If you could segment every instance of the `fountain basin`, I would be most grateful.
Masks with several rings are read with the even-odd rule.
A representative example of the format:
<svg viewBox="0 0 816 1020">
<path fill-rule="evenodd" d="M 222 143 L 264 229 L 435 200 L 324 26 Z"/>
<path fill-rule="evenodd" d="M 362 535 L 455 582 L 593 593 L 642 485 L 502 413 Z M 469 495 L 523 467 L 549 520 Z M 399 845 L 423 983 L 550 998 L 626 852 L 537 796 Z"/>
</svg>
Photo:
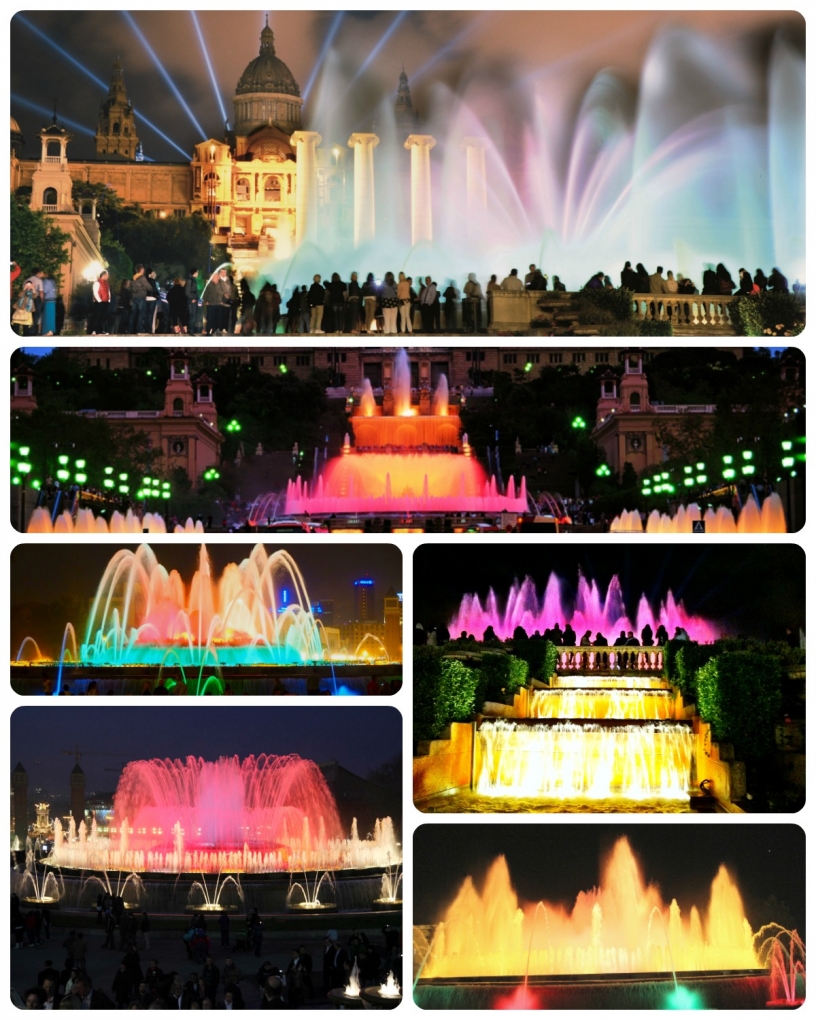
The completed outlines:
<svg viewBox="0 0 816 1020">
<path fill-rule="evenodd" d="M 392 899 L 378 898 L 373 901 L 372 906 L 373 910 L 378 911 L 401 910 L 403 901 L 400 899 Z"/>
<path fill-rule="evenodd" d="M 381 991 L 379 986 L 373 986 L 362 989 L 360 994 L 362 999 L 376 1009 L 396 1009 L 402 1001 L 402 995 L 386 995 Z"/>
<path fill-rule="evenodd" d="M 332 902 L 303 902 L 299 903 L 287 903 L 286 908 L 288 912 L 296 913 L 300 912 L 302 913 L 315 914 L 336 912 L 338 909 L 337 904 Z"/>
<path fill-rule="evenodd" d="M 608 975 L 573 975 L 553 977 L 530 976 L 527 980 L 527 988 L 540 1009 L 665 1009 L 668 997 L 675 991 L 675 981 L 670 973 L 636 973 Z M 708 972 L 677 972 L 677 982 L 682 988 L 699 997 L 704 1009 L 760 1009 L 765 1007 L 769 988 L 769 976 L 766 970 L 736 970 Z M 524 984 L 524 976 L 503 977 L 420 979 L 414 991 L 414 1002 L 423 1009 L 493 1009 Z"/>
<path fill-rule="evenodd" d="M 345 988 L 331 989 L 326 996 L 335 1008 L 350 1009 L 360 1010 L 367 1007 L 360 995 L 348 995 Z"/>
</svg>

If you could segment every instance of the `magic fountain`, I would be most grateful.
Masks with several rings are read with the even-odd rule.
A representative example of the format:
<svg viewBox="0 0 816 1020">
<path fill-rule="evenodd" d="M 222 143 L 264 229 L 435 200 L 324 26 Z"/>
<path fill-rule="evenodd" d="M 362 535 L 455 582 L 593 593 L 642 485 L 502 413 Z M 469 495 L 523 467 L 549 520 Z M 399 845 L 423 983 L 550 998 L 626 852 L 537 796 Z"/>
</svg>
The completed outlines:
<svg viewBox="0 0 816 1020">
<path fill-rule="evenodd" d="M 736 518 L 728 507 L 708 508 L 703 513 L 698 504 L 681 505 L 673 516 L 652 510 L 647 519 L 645 529 L 640 513 L 626 510 L 614 518 L 610 526 L 610 533 L 641 534 L 691 534 L 695 521 L 704 521 L 706 534 L 738 534 L 771 533 L 786 534 L 788 529 L 782 502 L 777 493 L 772 493 L 763 500 L 761 508 L 753 496 L 749 497 Z"/>
<path fill-rule="evenodd" d="M 382 403 L 378 405 L 368 379 L 350 420 L 355 442 L 346 434 L 341 455 L 328 462 L 323 473 L 311 485 L 299 477 L 288 484 L 285 506 L 286 515 L 375 514 L 414 513 L 418 514 L 471 513 L 527 512 L 528 506 L 526 482 L 523 478 L 517 492 L 512 477 L 503 494 L 495 476 L 488 477 L 462 430 L 458 407 L 450 402 L 446 377 L 441 375 L 435 392 L 428 385 L 420 388 L 418 404 L 412 403 L 410 361 L 404 348 L 395 357 L 392 378 L 385 380 Z M 268 494 L 258 499 L 250 512 L 250 524 L 262 524 L 274 515 L 279 499 L 278 494 Z"/>
<path fill-rule="evenodd" d="M 378 820 L 370 837 L 360 838 L 355 824 L 347 837 L 342 831 L 336 803 L 317 764 L 293 754 L 284 756 L 262 755 L 241 760 L 237 756 L 208 761 L 193 757 L 181 760 L 159 759 L 130 762 L 123 771 L 114 797 L 112 835 L 100 835 L 94 818 L 89 828 L 83 821 L 77 829 L 72 819 L 67 834 L 57 819 L 53 850 L 46 862 L 49 867 L 85 871 L 122 871 L 135 874 L 201 874 L 203 883 L 192 882 L 203 893 L 204 903 L 217 904 L 226 885 L 220 875 L 260 875 L 281 872 L 291 877 L 294 872 L 377 869 L 376 880 L 380 880 L 382 869 L 401 857 L 391 818 Z M 213 897 L 207 893 L 205 875 L 218 875 Z"/>
<path fill-rule="evenodd" d="M 315 86 L 308 130 L 296 133 L 299 224 L 294 254 L 282 237 L 259 273 L 284 288 L 332 265 L 355 265 L 429 272 L 441 285 L 454 271 L 460 288 L 473 270 L 483 283 L 499 267 L 535 262 L 558 272 L 571 288 L 584 283 L 590 267 L 618 268 L 635 251 L 647 266 L 664 265 L 700 281 L 704 263 L 722 261 L 728 265 L 779 266 L 791 278 L 805 279 L 805 250 L 800 211 L 805 207 L 805 57 L 787 30 L 781 27 L 767 46 L 757 52 L 747 31 L 716 39 L 679 24 L 658 30 L 650 41 L 635 86 L 607 67 L 597 68 L 589 82 L 584 59 L 540 63 L 497 78 L 464 60 L 456 89 L 436 80 L 426 98 L 420 134 L 405 135 L 393 118 L 393 96 L 384 96 L 376 112 L 377 134 L 365 133 L 374 111 L 354 101 L 356 65 L 330 46 Z M 319 144 L 354 150 L 353 215 L 331 226 L 307 212 L 318 203 Z M 405 202 L 383 208 L 382 196 L 403 195 Z M 722 167 L 727 166 L 731 187 L 722 194 Z M 705 204 L 712 193 L 720 197 L 714 209 Z"/>
<path fill-rule="evenodd" d="M 618 839 L 602 866 L 599 886 L 579 893 L 572 904 L 521 901 L 514 889 L 506 859 L 499 856 L 490 867 L 480 891 L 469 876 L 437 925 L 419 940 L 422 950 L 414 996 L 423 1008 L 573 1008 L 596 1006 L 642 1008 L 666 1006 L 670 1000 L 702 998 L 711 1009 L 725 1004 L 764 1006 L 770 994 L 768 974 L 785 954 L 772 948 L 774 931 L 763 928 L 755 936 L 746 918 L 740 891 L 733 875 L 721 864 L 711 883 L 707 901 L 682 911 L 676 899 L 666 902 L 659 886 L 648 883 L 626 837 Z"/>
<path fill-rule="evenodd" d="M 384 668 L 389 656 L 382 642 L 363 639 L 357 649 L 345 650 L 331 646 L 327 633 L 313 611 L 303 575 L 293 557 L 285 549 L 269 553 L 259 543 L 242 562 L 227 564 L 219 577 L 215 576 L 206 546 L 200 546 L 197 568 L 187 586 L 177 570 L 167 570 L 149 545 L 119 550 L 112 556 L 99 583 L 81 640 L 71 622 L 66 624 L 59 653 L 45 654 L 33 637 L 25 636 L 12 663 L 13 669 L 53 666 L 56 670 L 56 694 L 64 677 L 82 681 L 84 672 L 108 678 L 106 671 L 133 672 L 138 691 L 139 667 L 148 667 L 148 673 L 161 677 L 164 670 L 175 684 L 177 671 L 196 693 L 218 693 L 223 687 L 223 671 L 314 669 L 331 685 L 332 693 L 354 693 L 353 689 L 337 683 L 336 674 L 355 670 L 360 662 L 370 669 Z"/>
<path fill-rule="evenodd" d="M 97 516 L 90 508 L 79 508 L 74 515 L 69 511 L 63 511 L 52 520 L 51 514 L 44 507 L 37 507 L 32 514 L 26 529 L 29 534 L 141 534 L 145 532 L 152 534 L 167 534 L 166 522 L 161 515 L 149 512 L 144 513 L 141 517 L 130 510 L 123 513 L 117 510 L 112 513 L 109 520 L 102 516 Z M 204 534 L 203 522 L 188 518 L 184 525 L 178 524 L 174 526 L 174 534 Z"/>
<path fill-rule="evenodd" d="M 642 594 L 633 615 L 627 611 L 618 577 L 613 577 L 604 594 L 597 583 L 580 575 L 574 595 L 569 595 L 561 579 L 552 572 L 541 597 L 531 577 L 513 583 L 503 603 L 491 588 L 484 602 L 478 594 L 466 594 L 450 624 L 451 634 L 467 634 L 480 641 L 494 634 L 500 640 L 512 639 L 520 627 L 529 637 L 569 623 L 578 637 L 589 631 L 591 644 L 558 647 L 552 674 L 533 681 L 514 696 L 512 706 L 488 702 L 477 707 L 470 756 L 470 792 L 459 794 L 463 810 L 501 810 L 500 799 L 509 805 L 530 801 L 535 810 L 563 811 L 568 810 L 688 810 L 692 793 L 695 740 L 692 719 L 664 676 L 664 650 L 660 645 L 615 647 L 612 643 L 621 631 L 641 633 L 648 627 L 654 636 L 662 626 L 671 637 L 679 630 L 695 641 L 710 643 L 721 631 L 713 622 L 689 613 L 670 591 L 656 607 Z"/>
<path fill-rule="evenodd" d="M 590 631 L 593 641 L 599 632 L 612 644 L 622 630 L 640 635 L 648 624 L 654 637 L 662 624 L 671 638 L 680 627 L 694 641 L 709 643 L 721 636 L 721 630 L 711 622 L 687 612 L 669 589 L 664 599 L 655 608 L 642 593 L 633 616 L 628 614 L 619 577 L 613 576 L 604 594 L 595 580 L 589 580 L 579 573 L 577 588 L 573 600 L 568 594 L 565 582 L 551 572 L 542 596 L 538 596 L 535 582 L 528 574 L 520 584 L 517 580 L 511 585 L 503 607 L 492 587 L 483 603 L 478 594 L 466 594 L 449 625 L 450 635 L 469 634 L 481 642 L 489 626 L 500 641 L 513 638 L 515 630 L 520 626 L 530 637 L 537 631 L 542 634 L 556 626 L 571 625 L 579 642 L 586 631 Z"/>
</svg>

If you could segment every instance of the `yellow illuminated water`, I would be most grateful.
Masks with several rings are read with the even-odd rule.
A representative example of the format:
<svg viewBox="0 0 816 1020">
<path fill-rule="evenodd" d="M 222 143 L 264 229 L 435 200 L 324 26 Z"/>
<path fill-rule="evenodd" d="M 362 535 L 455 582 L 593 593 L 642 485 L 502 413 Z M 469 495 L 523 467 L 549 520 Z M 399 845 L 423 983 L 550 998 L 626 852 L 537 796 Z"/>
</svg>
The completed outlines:
<svg viewBox="0 0 816 1020">
<path fill-rule="evenodd" d="M 725 866 L 721 865 L 709 887 L 707 899 L 683 912 L 674 898 L 667 903 L 660 888 L 649 884 L 626 838 L 620 838 L 604 862 L 599 886 L 576 894 L 566 889 L 564 903 L 522 903 L 514 890 L 505 857 L 498 857 L 491 866 L 480 890 L 468 876 L 437 928 L 423 973 L 425 978 L 577 974 L 596 974 L 753 969 L 760 966 L 753 947 L 753 934 L 745 916 L 739 888 Z"/>
</svg>

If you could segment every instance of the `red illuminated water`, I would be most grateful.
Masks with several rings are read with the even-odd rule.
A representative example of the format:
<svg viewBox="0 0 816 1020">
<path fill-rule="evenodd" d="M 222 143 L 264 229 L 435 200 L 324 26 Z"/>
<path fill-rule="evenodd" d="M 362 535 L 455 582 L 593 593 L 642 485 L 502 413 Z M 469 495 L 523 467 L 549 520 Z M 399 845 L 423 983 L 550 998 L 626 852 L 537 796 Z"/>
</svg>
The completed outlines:
<svg viewBox="0 0 816 1020">
<path fill-rule="evenodd" d="M 637 637 L 648 623 L 654 635 L 659 625 L 663 624 L 671 638 L 679 626 L 692 640 L 708 644 L 720 637 L 722 629 L 713 622 L 689 614 L 669 589 L 664 599 L 654 608 L 643 593 L 633 617 L 627 615 L 619 578 L 613 577 L 604 595 L 597 584 L 580 575 L 575 599 L 569 597 L 564 583 L 555 573 L 551 573 L 542 597 L 538 596 L 535 582 L 528 574 L 521 583 L 513 582 L 503 605 L 491 587 L 483 604 L 478 594 L 465 594 L 449 627 L 451 634 L 456 637 L 463 631 L 481 641 L 489 625 L 500 640 L 511 639 L 516 628 L 521 626 L 528 635 L 551 629 L 556 623 L 562 628 L 567 624 L 571 624 L 578 642 L 588 629 L 594 638 L 599 631 L 612 644 L 622 630 L 632 630 Z"/>
</svg>

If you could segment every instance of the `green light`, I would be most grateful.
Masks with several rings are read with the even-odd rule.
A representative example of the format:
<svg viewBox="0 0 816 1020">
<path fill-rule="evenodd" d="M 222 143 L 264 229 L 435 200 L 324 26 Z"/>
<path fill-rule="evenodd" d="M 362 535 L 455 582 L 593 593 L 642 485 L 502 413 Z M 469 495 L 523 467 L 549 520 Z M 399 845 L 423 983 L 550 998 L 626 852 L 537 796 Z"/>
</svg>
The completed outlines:
<svg viewBox="0 0 816 1020">
<path fill-rule="evenodd" d="M 151 489 L 150 494 L 150 495 L 154 497 L 158 497 L 160 494 L 160 490 L 158 489 Z"/>
<path fill-rule="evenodd" d="M 685 474 L 691 474 L 693 470 L 691 466 L 684 466 L 683 470 Z"/>
<path fill-rule="evenodd" d="M 286 374 L 288 373 L 288 369 L 286 365 L 281 363 L 280 368 L 280 373 L 282 374 Z"/>
<path fill-rule="evenodd" d="M 696 478 L 697 484 L 705 484 L 707 481 L 707 474 L 699 474 Z"/>
<path fill-rule="evenodd" d="M 723 471 L 723 477 L 726 479 L 733 479 L 736 475 L 736 471 L 732 468 L 728 468 Z"/>
<path fill-rule="evenodd" d="M 570 426 L 575 429 L 583 429 L 587 427 L 586 422 L 583 417 L 579 415 L 574 418 Z"/>
<path fill-rule="evenodd" d="M 86 467 L 86 459 L 78 459 L 74 462 L 77 469 L 82 470 Z"/>
<path fill-rule="evenodd" d="M 84 472 L 79 472 L 74 475 L 76 483 L 83 485 L 87 480 L 87 476 Z"/>
<path fill-rule="evenodd" d="M 784 468 L 792 468 L 795 463 L 795 458 L 791 456 L 792 457 L 783 457 L 781 463 Z"/>
<path fill-rule="evenodd" d="M 703 462 L 699 462 L 695 465 L 697 472 L 704 471 L 705 469 L 705 463 Z"/>
<path fill-rule="evenodd" d="M 70 477 L 70 472 L 64 469 L 57 470 L 57 478 L 61 481 L 67 481 Z"/>
<path fill-rule="evenodd" d="M 32 488 L 39 489 L 42 487 L 42 482 L 38 479 L 32 479 L 30 483 Z"/>
<path fill-rule="evenodd" d="M 115 481 L 110 478 L 104 478 L 103 481 L 103 486 L 109 489 L 115 487 Z"/>
<path fill-rule="evenodd" d="M 237 432 L 241 431 L 241 425 L 237 420 L 233 419 L 226 425 L 226 431 L 231 432 Z"/>
<path fill-rule="evenodd" d="M 125 482 L 128 478 L 128 474 L 125 472 L 123 472 L 118 475 L 119 480 Z"/>
<path fill-rule="evenodd" d="M 705 1008 L 703 1000 L 699 993 L 695 992 L 680 985 L 677 985 L 666 998 L 666 1009 L 691 1010 L 700 1010 Z"/>
<path fill-rule="evenodd" d="M 781 441 L 781 447 L 783 451 L 790 451 L 793 447 L 793 443 L 789 440 Z M 22 454 L 22 448 L 21 451 Z"/>
<path fill-rule="evenodd" d="M 607 477 L 611 475 L 611 472 L 609 466 L 605 464 L 602 464 L 597 467 L 595 472 L 597 477 Z"/>
<path fill-rule="evenodd" d="M 729 455 L 724 455 L 722 459 L 724 464 L 729 465 L 733 464 L 733 456 Z"/>
<path fill-rule="evenodd" d="M 114 470 L 113 467 L 108 466 L 104 468 L 104 473 L 107 475 L 112 475 Z"/>
<path fill-rule="evenodd" d="M 742 469 L 742 473 L 745 475 L 753 475 L 755 472 L 755 466 L 751 464 L 745 464 Z"/>
<path fill-rule="evenodd" d="M 145 495 L 144 491 L 140 489 L 136 494 L 136 498 L 137 500 L 141 500 L 143 499 Z"/>
<path fill-rule="evenodd" d="M 163 482 L 162 485 L 162 489 L 167 490 L 171 489 L 170 488 L 170 483 L 168 482 Z"/>
<path fill-rule="evenodd" d="M 753 452 L 749 450 L 743 450 L 742 453 L 742 458 L 747 461 L 753 460 Z"/>
<path fill-rule="evenodd" d="M 19 476 L 16 476 L 12 477 L 12 484 L 20 484 L 20 480 Z"/>
<path fill-rule="evenodd" d="M 145 476 L 142 480 L 142 485 L 146 487 L 150 487 L 152 481 L 150 477 Z"/>
<path fill-rule="evenodd" d="M 129 488 L 127 485 L 123 484 L 118 487 L 118 491 L 121 493 L 126 494 L 129 492 Z"/>
<path fill-rule="evenodd" d="M 32 466 L 30 463 L 24 462 L 19 462 L 17 468 L 18 472 L 21 474 L 27 474 L 31 472 Z"/>
<path fill-rule="evenodd" d="M 687 477 L 685 478 L 684 479 L 684 485 L 688 486 L 692 486 L 696 483 L 695 482 L 693 477 Z"/>
<path fill-rule="evenodd" d="M 528 361 L 525 365 L 524 367 L 524 371 L 525 373 L 529 373 L 532 369 L 533 365 L 531 364 L 533 363 Z"/>
<path fill-rule="evenodd" d="M 70 458 L 66 455 L 60 455 L 58 458 L 58 463 L 63 466 L 68 464 Z"/>
<path fill-rule="evenodd" d="M 147 370 L 146 373 L 147 376 L 152 376 L 152 370 Z"/>
<path fill-rule="evenodd" d="M 30 447 L 26 446 L 21 446 L 19 449 L 19 453 L 21 457 L 27 458 L 30 453 Z"/>
</svg>

